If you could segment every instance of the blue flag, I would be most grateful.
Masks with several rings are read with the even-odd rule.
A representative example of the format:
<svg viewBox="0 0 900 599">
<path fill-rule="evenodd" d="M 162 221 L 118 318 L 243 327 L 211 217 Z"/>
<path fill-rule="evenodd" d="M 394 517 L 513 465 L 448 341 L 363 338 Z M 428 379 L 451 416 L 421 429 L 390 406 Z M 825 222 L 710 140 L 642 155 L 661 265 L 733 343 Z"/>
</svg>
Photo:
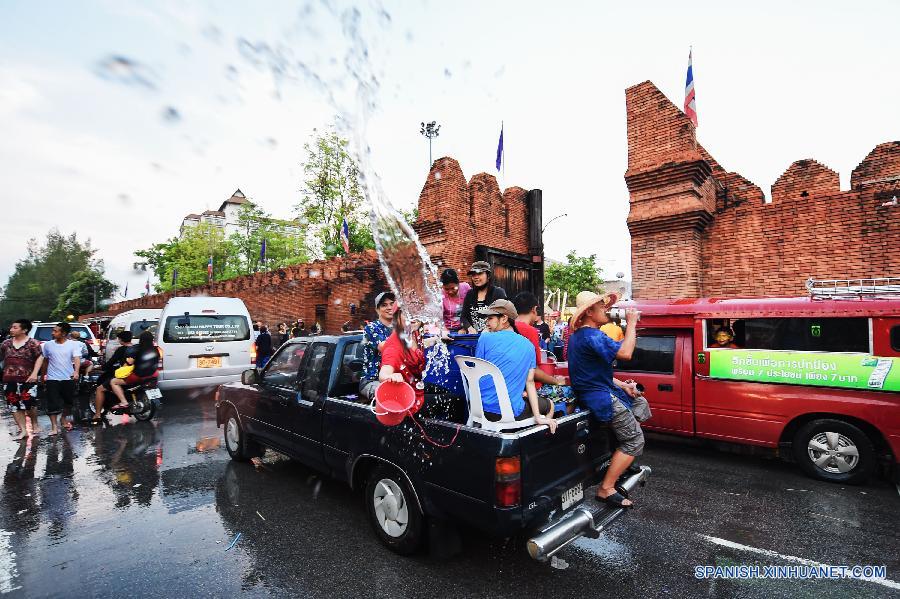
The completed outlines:
<svg viewBox="0 0 900 599">
<path fill-rule="evenodd" d="M 124 298 L 127 298 L 128 294 L 128 282 L 126 282 L 126 283 L 123 295 Z"/>
<path fill-rule="evenodd" d="M 498 172 L 501 170 L 501 166 L 503 158 L 503 124 L 501 124 L 501 131 L 498 144 L 496 156 L 496 168 Z"/>
<path fill-rule="evenodd" d="M 263 238 L 261 243 L 260 258 L 261 262 L 264 264 L 266 260 L 266 255 L 267 247 L 266 240 L 267 239 Z"/>
</svg>

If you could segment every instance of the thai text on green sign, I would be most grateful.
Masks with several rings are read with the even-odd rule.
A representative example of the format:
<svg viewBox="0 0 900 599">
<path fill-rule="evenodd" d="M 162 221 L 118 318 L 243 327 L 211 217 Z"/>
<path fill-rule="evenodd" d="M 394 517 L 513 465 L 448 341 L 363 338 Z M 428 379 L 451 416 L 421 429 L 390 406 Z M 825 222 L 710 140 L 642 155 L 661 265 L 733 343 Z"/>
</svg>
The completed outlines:
<svg viewBox="0 0 900 599">
<path fill-rule="evenodd" d="M 761 382 L 845 388 L 865 390 L 900 391 L 900 358 L 882 357 L 856 353 L 801 352 L 789 351 L 724 349 L 711 349 L 710 354 L 710 374 L 711 378 Z"/>
</svg>

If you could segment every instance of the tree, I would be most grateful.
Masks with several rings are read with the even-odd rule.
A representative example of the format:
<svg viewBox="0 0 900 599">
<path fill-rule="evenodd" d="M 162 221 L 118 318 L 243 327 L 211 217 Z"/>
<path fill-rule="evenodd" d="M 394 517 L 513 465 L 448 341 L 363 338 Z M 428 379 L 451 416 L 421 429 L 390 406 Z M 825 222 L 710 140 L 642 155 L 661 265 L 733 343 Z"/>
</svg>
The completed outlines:
<svg viewBox="0 0 900 599">
<path fill-rule="evenodd" d="M 149 248 L 137 251 L 135 255 L 145 260 L 159 280 L 155 287 L 157 293 L 173 290 L 173 272 L 178 269 L 177 285 L 179 289 L 206 284 L 208 280 L 208 264 L 211 256 L 213 261 L 213 281 L 222 281 L 267 269 L 305 262 L 308 258 L 304 238 L 304 233 L 297 222 L 275 220 L 254 204 L 246 203 L 241 206 L 237 218 L 238 230 L 226 237 L 223 229 L 209 223 L 201 223 L 185 229 L 182 235 L 154 245 Z M 262 239 L 266 239 L 266 264 L 261 263 Z"/>
<path fill-rule="evenodd" d="M 227 240 L 230 245 L 227 267 L 227 277 L 231 277 L 308 261 L 305 240 L 305 233 L 298 222 L 276 220 L 258 206 L 249 202 L 241 205 L 237 217 L 238 230 L 230 235 Z M 261 251 L 263 239 L 266 243 L 266 264 L 261 263 Z"/>
<path fill-rule="evenodd" d="M 75 273 L 72 280 L 59 297 L 55 309 L 51 315 L 54 319 L 63 319 L 68 315 L 78 315 L 95 312 L 102 303 L 114 294 L 119 287 L 104 277 L 102 272 L 93 268 L 89 268 Z"/>
<path fill-rule="evenodd" d="M 52 229 L 48 234 L 44 245 L 40 245 L 34 237 L 28 241 L 26 257 L 18 262 L 4 289 L 3 298 L 0 302 L 0 323 L 7 324 L 16 318 L 27 318 L 33 320 L 46 320 L 57 305 L 60 294 L 64 291 L 77 273 L 93 267 L 102 270 L 102 262 L 91 262 L 95 251 L 91 247 L 89 241 L 83 243 L 78 240 L 76 234 L 65 236 L 56 229 Z"/>
<path fill-rule="evenodd" d="M 173 273 L 177 269 L 177 285 L 179 289 L 206 284 L 208 280 L 208 262 L 211 256 L 213 260 L 213 280 L 229 278 L 226 263 L 228 255 L 234 251 L 225 239 L 224 232 L 221 228 L 209 223 L 200 223 L 186 229 L 181 237 L 170 239 L 162 243 L 156 244 L 145 250 L 138 250 L 135 255 L 145 259 L 159 280 L 155 287 L 157 293 L 173 290 Z"/>
<path fill-rule="evenodd" d="M 586 290 L 598 292 L 602 292 L 602 270 L 597 266 L 595 254 L 585 257 L 578 257 L 574 250 L 568 253 L 564 263 L 554 263 L 546 266 L 544 278 L 545 288 L 552 291 L 559 290 L 573 301 L 578 292 Z"/>
<path fill-rule="evenodd" d="M 355 252 L 375 247 L 368 221 L 368 213 L 359 181 L 359 169 L 347 150 L 348 141 L 340 138 L 334 131 L 315 137 L 314 142 L 305 144 L 306 157 L 302 165 L 305 177 L 301 201 L 295 208 L 302 220 L 308 224 L 311 235 L 310 251 L 317 257 L 329 257 L 343 253 L 340 241 L 340 231 L 344 218 L 348 221 L 350 251 Z"/>
</svg>

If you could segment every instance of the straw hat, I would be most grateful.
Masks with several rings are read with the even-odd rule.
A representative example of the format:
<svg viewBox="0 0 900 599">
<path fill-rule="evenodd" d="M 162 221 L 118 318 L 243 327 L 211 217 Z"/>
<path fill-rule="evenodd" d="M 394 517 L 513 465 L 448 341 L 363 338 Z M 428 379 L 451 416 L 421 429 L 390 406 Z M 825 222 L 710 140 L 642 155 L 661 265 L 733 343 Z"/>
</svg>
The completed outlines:
<svg viewBox="0 0 900 599">
<path fill-rule="evenodd" d="M 603 295 L 589 291 L 582 291 L 577 294 L 576 299 L 576 310 L 573 317 L 572 325 L 573 331 L 580 328 L 582 318 L 585 312 L 594 305 L 601 302 L 608 308 L 615 304 L 618 300 L 618 295 L 613 293 L 608 293 Z"/>
</svg>

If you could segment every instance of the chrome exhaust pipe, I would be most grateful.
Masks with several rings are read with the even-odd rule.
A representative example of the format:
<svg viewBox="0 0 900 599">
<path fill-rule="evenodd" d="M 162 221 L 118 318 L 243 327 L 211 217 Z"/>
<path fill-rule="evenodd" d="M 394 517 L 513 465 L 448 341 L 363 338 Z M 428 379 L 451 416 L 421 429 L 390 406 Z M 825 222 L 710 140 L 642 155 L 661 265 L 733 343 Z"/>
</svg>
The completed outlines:
<svg viewBox="0 0 900 599">
<path fill-rule="evenodd" d="M 599 506 L 587 506 L 583 505 L 576 508 L 569 516 L 545 529 L 528 541 L 526 546 L 529 554 L 533 559 L 542 562 L 546 561 L 564 547 L 579 537 L 585 536 L 596 538 L 613 522 L 625 512 L 627 508 L 620 508 L 608 510 Z M 629 477 L 622 485 L 626 491 L 630 491 L 648 478 L 652 470 L 646 466 L 642 466 L 640 472 Z"/>
</svg>

